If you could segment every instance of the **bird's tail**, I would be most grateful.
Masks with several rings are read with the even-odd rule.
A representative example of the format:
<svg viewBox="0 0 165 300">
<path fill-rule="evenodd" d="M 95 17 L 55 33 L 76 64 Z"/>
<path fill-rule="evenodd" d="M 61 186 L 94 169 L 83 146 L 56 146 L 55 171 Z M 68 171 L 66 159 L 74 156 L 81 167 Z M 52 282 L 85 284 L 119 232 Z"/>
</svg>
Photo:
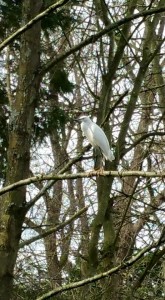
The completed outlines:
<svg viewBox="0 0 165 300">
<path fill-rule="evenodd" d="M 106 160 L 113 161 L 115 158 L 112 152 L 110 150 L 107 157 L 106 158 L 105 156 Z"/>
</svg>

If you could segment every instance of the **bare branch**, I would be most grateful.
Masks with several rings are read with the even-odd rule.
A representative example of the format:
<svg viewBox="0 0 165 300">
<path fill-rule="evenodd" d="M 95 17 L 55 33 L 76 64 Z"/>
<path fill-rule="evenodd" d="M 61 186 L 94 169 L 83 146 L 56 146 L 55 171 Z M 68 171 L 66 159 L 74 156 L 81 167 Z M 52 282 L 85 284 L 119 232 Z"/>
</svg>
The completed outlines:
<svg viewBox="0 0 165 300">
<path fill-rule="evenodd" d="M 130 147 L 126 148 L 123 154 L 124 155 L 128 152 L 130 151 L 142 141 L 148 138 L 148 137 L 159 136 L 164 136 L 165 134 L 165 132 L 158 132 L 154 131 L 156 132 L 150 132 L 145 134 L 135 141 Z"/>
<path fill-rule="evenodd" d="M 50 70 L 53 66 L 62 61 L 72 54 L 73 54 L 84 47 L 92 43 L 96 42 L 99 38 L 113 30 L 121 26 L 126 23 L 138 18 L 148 16 L 153 14 L 160 13 L 165 11 L 165 7 L 160 7 L 162 8 L 157 8 L 141 12 L 124 18 L 104 28 L 104 29 L 93 35 L 92 35 L 88 38 L 77 45 L 73 47 L 64 53 L 58 56 L 54 59 L 48 63 L 41 69 L 40 74 L 42 76 Z"/>
<path fill-rule="evenodd" d="M 86 211 L 87 211 L 88 207 L 89 206 L 85 207 L 80 210 L 76 213 L 69 219 L 61 224 L 60 224 L 55 227 L 43 232 L 40 234 L 26 241 L 22 242 L 19 246 L 19 248 L 23 248 L 23 247 L 28 245 L 40 239 L 44 238 L 49 235 L 58 231 L 63 228 L 67 225 L 69 224 L 79 217 Z"/>
<path fill-rule="evenodd" d="M 61 174 L 39 175 L 19 181 L 5 187 L 0 190 L 0 195 L 4 194 L 17 188 L 25 185 L 29 185 L 38 181 L 38 182 L 48 180 L 54 180 L 54 184 L 57 180 L 62 180 L 69 179 L 73 180 L 79 178 L 88 178 L 100 176 L 107 177 L 107 176 L 112 177 L 128 177 L 132 176 L 150 178 L 165 178 L 165 172 L 160 172 L 152 171 L 154 172 L 138 171 L 103 171 L 101 174 L 96 171 L 89 172 L 86 172 L 70 174 Z"/>
<path fill-rule="evenodd" d="M 65 285 L 51 291 L 47 293 L 36 299 L 37 300 L 43 300 L 51 298 L 53 296 L 63 292 L 69 290 L 83 286 L 92 282 L 94 282 L 111 275 L 129 267 L 135 263 L 137 261 L 144 256 L 144 254 L 148 252 L 149 250 L 154 248 L 157 247 L 160 242 L 160 239 L 158 242 L 151 245 L 147 247 L 142 250 L 136 255 L 126 262 L 124 262 L 121 264 L 111 269 L 106 272 L 100 273 L 92 277 L 76 282 Z"/>
</svg>

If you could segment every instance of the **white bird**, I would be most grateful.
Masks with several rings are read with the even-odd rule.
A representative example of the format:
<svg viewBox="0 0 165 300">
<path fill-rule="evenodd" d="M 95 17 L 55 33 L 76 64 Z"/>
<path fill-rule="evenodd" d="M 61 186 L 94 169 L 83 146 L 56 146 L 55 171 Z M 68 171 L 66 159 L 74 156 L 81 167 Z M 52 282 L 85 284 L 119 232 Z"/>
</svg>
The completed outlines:
<svg viewBox="0 0 165 300">
<path fill-rule="evenodd" d="M 103 155 L 106 160 L 113 161 L 115 158 L 111 150 L 110 151 L 110 146 L 107 138 L 103 130 L 87 116 L 82 116 L 78 118 L 77 121 L 80 122 L 81 129 L 83 133 L 87 138 L 91 145 L 95 148 L 99 147 L 100 148 Z"/>
</svg>

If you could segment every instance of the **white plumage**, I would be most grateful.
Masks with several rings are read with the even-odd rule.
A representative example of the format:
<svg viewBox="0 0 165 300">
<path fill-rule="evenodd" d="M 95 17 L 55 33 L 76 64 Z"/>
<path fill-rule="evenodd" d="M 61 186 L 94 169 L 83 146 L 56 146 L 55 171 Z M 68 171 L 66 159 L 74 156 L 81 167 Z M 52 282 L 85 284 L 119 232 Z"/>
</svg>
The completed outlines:
<svg viewBox="0 0 165 300">
<path fill-rule="evenodd" d="M 115 158 L 110 148 L 108 140 L 104 132 L 96 123 L 92 122 L 90 118 L 86 116 L 81 116 L 77 121 L 81 122 L 80 123 L 81 129 L 83 133 L 87 138 L 92 146 L 95 148 L 95 147 L 99 147 L 100 148 L 102 153 L 106 160 L 113 161 Z"/>
</svg>

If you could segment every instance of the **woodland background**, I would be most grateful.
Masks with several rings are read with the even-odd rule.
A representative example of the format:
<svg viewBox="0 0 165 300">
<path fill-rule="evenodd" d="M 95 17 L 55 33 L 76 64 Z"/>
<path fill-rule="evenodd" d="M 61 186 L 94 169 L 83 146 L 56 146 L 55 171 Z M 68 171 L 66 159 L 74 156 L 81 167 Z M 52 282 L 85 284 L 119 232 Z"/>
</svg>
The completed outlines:
<svg viewBox="0 0 165 300">
<path fill-rule="evenodd" d="M 0 4 L 0 176 L 1 191 L 0 220 L 0 300 L 65 299 L 129 300 L 134 299 L 163 300 L 165 296 L 165 241 L 164 237 L 165 213 L 165 57 L 165 0 L 91 0 L 87 1 L 73 0 L 54 1 L 50 0 L 2 0 Z M 88 172 L 93 166 L 93 152 L 74 120 L 82 112 L 88 115 L 105 130 L 115 157 L 113 162 L 106 162 L 104 176 L 98 176 Z"/>
</svg>

